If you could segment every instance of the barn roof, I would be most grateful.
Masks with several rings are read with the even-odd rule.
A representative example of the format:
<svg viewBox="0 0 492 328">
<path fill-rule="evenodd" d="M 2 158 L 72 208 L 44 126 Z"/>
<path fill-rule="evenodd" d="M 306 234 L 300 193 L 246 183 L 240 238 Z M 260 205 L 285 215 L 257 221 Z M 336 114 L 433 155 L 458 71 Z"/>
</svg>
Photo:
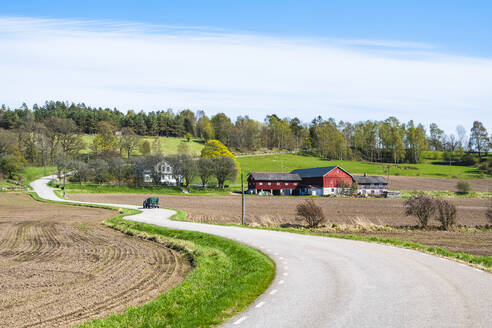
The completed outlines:
<svg viewBox="0 0 492 328">
<path fill-rule="evenodd" d="M 291 173 L 297 173 L 302 178 L 310 178 L 321 177 L 332 171 L 333 169 L 338 168 L 346 173 L 350 175 L 348 172 L 337 166 L 329 166 L 327 167 L 322 167 L 303 169 L 297 169 L 292 171 Z"/>
<path fill-rule="evenodd" d="M 356 176 L 354 175 L 353 177 L 355 181 L 359 184 L 388 184 L 387 180 L 382 176 Z"/>
<path fill-rule="evenodd" d="M 291 173 L 269 172 L 251 172 L 250 175 L 254 180 L 269 181 L 301 181 L 300 175 Z"/>
</svg>

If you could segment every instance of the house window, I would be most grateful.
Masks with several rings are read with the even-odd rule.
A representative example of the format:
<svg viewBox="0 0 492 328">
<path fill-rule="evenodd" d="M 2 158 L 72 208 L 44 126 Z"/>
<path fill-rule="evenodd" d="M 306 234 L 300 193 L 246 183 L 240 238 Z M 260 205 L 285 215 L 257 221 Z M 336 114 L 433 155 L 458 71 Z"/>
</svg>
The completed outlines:
<svg viewBox="0 0 492 328">
<path fill-rule="evenodd" d="M 329 184 L 330 182 L 330 185 L 333 185 L 333 180 L 330 180 Z"/>
<path fill-rule="evenodd" d="M 298 185 L 296 184 L 298 183 L 293 183 L 294 186 Z"/>
<path fill-rule="evenodd" d="M 261 181 L 259 184 L 260 186 L 264 184 L 262 183 Z"/>
<path fill-rule="evenodd" d="M 340 173 L 339 168 L 338 170 L 337 168 L 336 173 Z"/>
<path fill-rule="evenodd" d="M 277 185 L 280 185 L 280 182 L 277 182 Z"/>
<path fill-rule="evenodd" d="M 271 185 L 271 182 L 268 182 L 268 185 Z"/>
</svg>

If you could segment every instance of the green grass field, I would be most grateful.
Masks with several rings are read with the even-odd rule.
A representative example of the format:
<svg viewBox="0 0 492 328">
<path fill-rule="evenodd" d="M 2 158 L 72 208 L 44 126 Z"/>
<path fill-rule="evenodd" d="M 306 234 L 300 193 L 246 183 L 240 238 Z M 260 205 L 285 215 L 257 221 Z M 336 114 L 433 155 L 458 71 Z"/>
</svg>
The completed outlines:
<svg viewBox="0 0 492 328">
<path fill-rule="evenodd" d="M 353 161 L 341 161 L 337 160 L 333 161 L 325 160 L 317 157 L 291 154 L 273 154 L 275 155 L 253 156 L 246 156 L 238 158 L 242 171 L 246 174 L 253 171 L 266 171 L 289 172 L 295 169 L 317 167 L 337 165 L 351 173 L 358 174 L 366 173 L 372 175 L 387 175 L 389 166 L 389 175 L 447 178 L 472 179 L 477 179 L 482 177 L 479 170 L 473 167 L 459 166 L 437 165 L 429 163 L 415 164 L 400 164 L 376 163 Z"/>
<path fill-rule="evenodd" d="M 6 180 L 0 180 L 0 188 L 12 188 L 16 187 L 27 186 L 31 182 L 44 176 L 56 172 L 56 167 L 25 167 L 23 171 L 18 174 L 21 179 L 23 180 L 22 184 L 16 184 Z"/>
<path fill-rule="evenodd" d="M 186 139 L 182 138 L 166 137 L 159 137 L 161 148 L 162 153 L 165 155 L 174 154 L 178 153 L 178 145 L 182 142 L 186 142 Z M 194 139 L 187 143 L 191 154 L 199 155 L 203 147 L 203 141 L 198 139 Z M 90 152 L 90 148 L 94 135 L 83 135 L 82 138 L 86 146 L 81 152 L 82 154 L 86 154 Z M 140 137 L 140 143 L 147 141 L 150 143 L 151 147 L 156 137 Z M 132 155 L 142 155 L 138 148 Z"/>
</svg>

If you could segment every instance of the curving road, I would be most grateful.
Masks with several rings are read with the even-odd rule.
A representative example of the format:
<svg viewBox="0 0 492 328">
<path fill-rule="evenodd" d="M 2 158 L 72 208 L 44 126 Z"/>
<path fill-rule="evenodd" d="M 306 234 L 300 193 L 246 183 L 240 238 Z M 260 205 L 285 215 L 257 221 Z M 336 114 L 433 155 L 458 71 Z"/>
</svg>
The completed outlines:
<svg viewBox="0 0 492 328">
<path fill-rule="evenodd" d="M 460 263 L 415 251 L 371 243 L 270 231 L 172 221 L 168 219 L 175 212 L 163 209 L 151 209 L 127 219 L 174 228 L 205 232 L 229 238 L 262 250 L 275 261 L 277 268 L 276 277 L 269 289 L 245 311 L 229 321 L 223 327 L 418 327 L 492 327 L 492 275 L 488 273 Z M 47 185 L 51 176 L 34 181 L 31 185 L 41 198 L 61 201 Z M 139 208 L 135 206 L 114 204 L 104 204 L 122 207 Z"/>
</svg>

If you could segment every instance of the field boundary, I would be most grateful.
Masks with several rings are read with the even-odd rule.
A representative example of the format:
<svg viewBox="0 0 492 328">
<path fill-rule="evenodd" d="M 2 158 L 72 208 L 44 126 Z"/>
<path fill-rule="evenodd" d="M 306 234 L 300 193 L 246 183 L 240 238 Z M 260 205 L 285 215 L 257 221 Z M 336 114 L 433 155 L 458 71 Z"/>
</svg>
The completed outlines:
<svg viewBox="0 0 492 328">
<path fill-rule="evenodd" d="M 187 220 L 187 212 L 177 209 L 171 209 L 177 212 L 170 219 L 172 220 L 214 225 L 225 226 L 230 226 L 253 229 L 279 231 L 284 232 L 332 238 L 343 239 L 375 243 L 394 246 L 402 248 L 414 250 L 433 255 L 452 260 L 492 273 L 492 256 L 480 256 L 459 252 L 453 252 L 441 247 L 426 246 L 418 243 L 387 238 L 373 237 L 367 237 L 352 235 L 344 235 L 333 233 L 324 233 L 311 231 L 302 229 L 275 227 L 263 227 L 243 226 L 236 224 L 226 224 L 202 222 L 196 222 Z"/>
<path fill-rule="evenodd" d="M 243 310 L 267 289 L 275 275 L 275 263 L 265 254 L 258 250 L 223 237 L 199 232 L 173 229 L 127 220 L 123 217 L 143 213 L 139 210 L 102 205 L 59 201 L 43 199 L 35 192 L 27 193 L 37 201 L 52 203 L 117 210 L 120 214 L 103 222 L 110 227 L 126 234 L 156 242 L 183 253 L 193 268 L 180 284 L 160 295 L 156 299 L 137 307 L 129 307 L 123 313 L 113 314 L 105 318 L 93 320 L 79 327 L 109 327 L 120 326 L 143 327 L 154 326 L 177 327 L 211 327 L 220 324 Z M 171 218 L 178 219 L 186 216 L 186 212 L 179 210 Z"/>
</svg>

